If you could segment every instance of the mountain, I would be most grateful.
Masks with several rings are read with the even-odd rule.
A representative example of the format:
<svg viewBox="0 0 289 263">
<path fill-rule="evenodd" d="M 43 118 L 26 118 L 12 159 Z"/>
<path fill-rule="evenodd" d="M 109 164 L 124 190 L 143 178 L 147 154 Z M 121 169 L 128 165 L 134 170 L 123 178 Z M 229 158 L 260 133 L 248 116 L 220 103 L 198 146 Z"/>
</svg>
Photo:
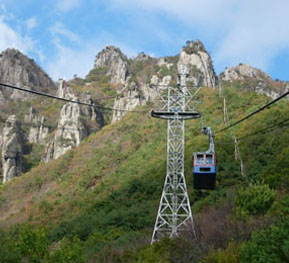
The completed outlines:
<svg viewBox="0 0 289 263">
<path fill-rule="evenodd" d="M 259 69 L 253 67 L 249 65 L 241 64 L 235 67 L 226 68 L 225 72 L 221 73 L 219 77 L 220 81 L 224 82 L 230 82 L 235 84 L 242 83 L 241 85 L 247 90 L 251 90 L 256 92 L 259 94 L 264 94 L 274 99 L 278 97 L 288 91 L 289 91 L 289 82 L 282 82 L 277 80 L 273 80 L 270 76 Z"/>
<path fill-rule="evenodd" d="M 94 66 L 85 79 L 75 78 L 67 83 L 60 81 L 57 94 L 62 97 L 83 101 L 96 105 L 95 109 L 70 103 L 63 103 L 37 98 L 17 104 L 18 111 L 9 112 L 9 120 L 4 127 L 5 133 L 2 139 L 5 143 L 15 140 L 13 155 L 3 155 L 4 161 L 21 160 L 22 176 L 16 175 L 13 179 L 0 186 L 0 259 L 5 258 L 7 262 L 41 262 L 45 254 L 47 262 L 230 262 L 261 262 L 264 257 L 277 262 L 286 262 L 288 237 L 288 185 L 289 149 L 286 143 L 289 139 L 287 130 L 289 101 L 283 99 L 269 109 L 258 114 L 230 130 L 214 135 L 217 160 L 217 188 L 213 191 L 193 190 L 192 153 L 207 150 L 209 141 L 201 132 L 202 123 L 211 127 L 213 132 L 228 125 L 224 121 L 228 116 L 232 123 L 272 100 L 272 98 L 255 92 L 256 83 L 275 83 L 268 75 L 248 66 L 229 70 L 217 78 L 209 54 L 200 41 L 188 41 L 178 55 L 155 59 L 141 52 L 136 58 L 128 58 L 116 47 L 108 46 L 97 55 Z M 150 245 L 150 241 L 166 172 L 166 121 L 150 118 L 150 110 L 157 107 L 155 87 L 158 85 L 164 89 L 170 84 L 176 84 L 176 72 L 184 66 L 189 68 L 188 85 L 192 92 L 197 84 L 202 86 L 196 98 L 198 102 L 196 109 L 202 113 L 202 120 L 190 120 L 186 122 L 185 167 L 186 181 L 198 239 L 194 240 L 187 236 Z M 132 109 L 141 112 L 121 112 L 117 110 Z M 17 122 L 22 128 L 13 129 Z M 103 106 L 114 110 L 99 109 Z M 6 120 L 5 109 L 1 114 Z M 20 137 L 26 140 L 20 143 Z M 100 97 L 107 97 L 99 102 Z"/>
<path fill-rule="evenodd" d="M 20 85 L 37 91 L 46 92 L 50 92 L 52 93 L 56 91 L 56 85 L 52 80 L 34 61 L 34 60 L 29 58 L 16 49 L 7 49 L 0 54 L 0 81 L 7 84 L 16 85 Z M 25 100 L 33 96 L 29 94 L 24 94 L 16 90 L 12 92 L 6 89 L 1 88 L 2 94 L 1 96 L 7 97 L 16 100 Z"/>
<path fill-rule="evenodd" d="M 188 41 L 186 46 L 181 50 L 179 55 L 172 57 L 166 57 L 158 59 L 150 57 L 142 52 L 135 58 L 129 59 L 122 53 L 120 49 L 113 46 L 108 46 L 99 53 L 96 57 L 94 68 L 90 74 L 90 78 L 100 72 L 108 76 L 110 83 L 114 85 L 118 96 L 115 100 L 113 107 L 122 111 L 113 111 L 112 123 L 118 121 L 125 115 L 125 111 L 131 110 L 140 105 L 144 105 L 148 102 L 156 98 L 157 94 L 155 90 L 152 86 L 161 85 L 165 88 L 171 81 L 176 82 L 176 75 L 180 67 L 186 66 L 189 71 L 189 76 L 188 80 L 191 85 L 202 85 L 215 88 L 217 78 L 215 74 L 211 59 L 203 44 L 199 41 Z"/>
<path fill-rule="evenodd" d="M 0 54 L 0 81 L 2 82 L 53 95 L 57 93 L 62 97 L 76 101 L 81 100 L 95 106 L 88 109 L 73 103 L 68 103 L 64 105 L 60 103 L 17 90 L 12 90 L 5 87 L 0 87 L 0 116 L 1 120 L 0 127 L 4 131 L 0 135 L 0 145 L 2 157 L 0 179 L 2 176 L 5 182 L 28 171 L 34 165 L 43 160 L 46 161 L 57 158 L 68 150 L 79 145 L 80 141 L 87 137 L 91 132 L 101 128 L 104 124 L 103 115 L 97 108 L 99 106 L 98 102 L 92 100 L 91 96 L 87 93 L 76 96 L 62 79 L 59 83 L 58 91 L 55 83 L 51 79 L 33 60 L 24 55 L 20 51 L 13 49 L 8 49 Z M 11 123 L 12 118 L 17 126 L 23 126 L 20 136 L 17 132 L 18 128 L 14 129 L 16 133 L 6 132 L 8 128 L 13 126 Z M 24 102 L 20 104 L 19 100 Z"/>
</svg>

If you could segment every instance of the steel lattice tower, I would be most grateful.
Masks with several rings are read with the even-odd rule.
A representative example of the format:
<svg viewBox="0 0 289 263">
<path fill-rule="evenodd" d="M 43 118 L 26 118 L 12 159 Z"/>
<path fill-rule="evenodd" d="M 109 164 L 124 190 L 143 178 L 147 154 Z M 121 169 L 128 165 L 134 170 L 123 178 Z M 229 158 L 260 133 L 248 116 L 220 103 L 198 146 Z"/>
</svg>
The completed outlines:
<svg viewBox="0 0 289 263">
<path fill-rule="evenodd" d="M 159 207 L 158 214 L 156 220 L 151 243 L 161 240 L 164 237 L 168 237 L 172 238 L 177 236 L 182 232 L 190 230 L 196 238 L 194 227 L 194 225 L 184 174 L 184 144 L 185 126 L 184 120 L 201 117 L 199 113 L 190 110 L 188 106 L 199 89 L 196 89 L 194 94 L 188 91 L 186 84 L 187 73 L 187 69 L 184 68 L 180 70 L 178 77 L 178 85 L 174 86 L 168 86 L 166 95 L 161 95 L 161 101 L 165 103 L 164 108 L 160 111 L 152 111 L 152 116 L 168 120 L 167 133 L 167 168 L 165 181 Z"/>
</svg>

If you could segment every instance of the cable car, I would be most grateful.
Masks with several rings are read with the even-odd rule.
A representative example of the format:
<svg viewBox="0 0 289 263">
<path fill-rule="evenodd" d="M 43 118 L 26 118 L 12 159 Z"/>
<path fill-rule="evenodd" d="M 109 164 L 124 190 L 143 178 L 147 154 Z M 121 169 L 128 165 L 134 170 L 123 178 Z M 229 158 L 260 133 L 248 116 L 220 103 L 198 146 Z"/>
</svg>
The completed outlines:
<svg viewBox="0 0 289 263">
<path fill-rule="evenodd" d="M 209 136 L 209 140 L 210 146 L 209 150 L 205 152 L 199 152 L 193 153 L 193 168 L 194 188 L 197 189 L 211 189 L 211 190 L 215 189 L 216 181 L 216 156 L 214 150 L 214 145 L 213 138 L 210 127 L 203 127 L 202 132 L 203 133 L 208 135 Z"/>
</svg>

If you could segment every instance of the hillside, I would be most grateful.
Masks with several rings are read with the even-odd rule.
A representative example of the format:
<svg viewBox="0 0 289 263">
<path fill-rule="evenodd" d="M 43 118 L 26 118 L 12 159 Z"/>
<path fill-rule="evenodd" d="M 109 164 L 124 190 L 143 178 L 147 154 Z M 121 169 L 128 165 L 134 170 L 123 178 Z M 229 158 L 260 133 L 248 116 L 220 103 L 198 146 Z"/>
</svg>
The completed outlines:
<svg viewBox="0 0 289 263">
<path fill-rule="evenodd" d="M 149 245 L 164 180 L 166 165 L 166 121 L 153 119 L 149 116 L 150 106 L 141 106 L 136 109 L 146 110 L 146 114 L 129 113 L 119 121 L 108 125 L 88 137 L 76 148 L 67 152 L 61 157 L 46 164 L 40 164 L 24 175 L 1 186 L 0 221 L 4 243 L 3 250 L 7 254 L 12 254 L 14 249 L 13 240 L 23 241 L 23 235 L 29 235 L 33 244 L 33 238 L 42 237 L 36 233 L 46 233 L 47 243 L 53 247 L 66 242 L 77 243 L 77 247 L 70 245 L 71 253 L 85 254 L 90 262 L 202 262 L 226 262 L 225 259 L 236 259 L 228 262 L 264 262 L 261 257 L 272 257 L 271 262 L 284 262 L 288 256 L 288 186 L 289 148 L 285 142 L 289 142 L 289 135 L 284 124 L 265 131 L 263 129 L 288 118 L 289 102 L 284 100 L 238 126 L 231 131 L 217 135 L 215 139 L 218 168 L 217 175 L 217 188 L 213 191 L 196 191 L 192 188 L 191 157 L 193 151 L 207 150 L 207 137 L 200 134 L 201 121 L 186 121 L 186 154 L 185 172 L 192 209 L 198 235 L 198 241 L 175 240 L 171 241 L 166 240 L 153 246 Z M 238 85 L 227 83 L 223 88 L 227 103 L 229 119 L 235 120 L 251 112 L 271 99 L 250 91 L 245 91 Z M 204 124 L 212 127 L 213 131 L 225 126 L 223 119 L 223 98 L 216 89 L 203 88 L 200 93 L 198 110 L 202 112 Z M 240 151 L 248 180 L 240 174 L 240 160 L 235 160 L 234 141 L 231 133 L 240 138 Z M 278 242 L 281 246 L 276 248 L 269 242 Z M 66 255 L 67 248 L 61 252 Z"/>
</svg>

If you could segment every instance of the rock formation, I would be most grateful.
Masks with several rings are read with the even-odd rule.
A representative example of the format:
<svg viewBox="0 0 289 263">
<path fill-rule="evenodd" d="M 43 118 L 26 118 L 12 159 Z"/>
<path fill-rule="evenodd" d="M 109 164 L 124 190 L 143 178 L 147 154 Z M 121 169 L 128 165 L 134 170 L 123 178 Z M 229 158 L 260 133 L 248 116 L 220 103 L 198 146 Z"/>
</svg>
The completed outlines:
<svg viewBox="0 0 289 263">
<path fill-rule="evenodd" d="M 154 100 L 158 95 L 151 85 L 158 86 L 165 89 L 173 79 L 174 80 L 179 69 L 185 66 L 189 71 L 188 81 L 190 81 L 192 85 L 206 86 L 215 88 L 217 79 L 214 70 L 210 56 L 200 41 L 188 41 L 187 46 L 182 49 L 179 56 L 169 60 L 168 58 L 161 58 L 155 62 L 152 58 L 142 53 L 137 56 L 130 64 L 133 64 L 134 61 L 151 62 L 152 66 L 155 65 L 159 66 L 159 69 L 153 73 L 149 82 L 145 81 L 137 77 L 139 73 L 128 70 L 129 74 L 123 83 L 123 90 L 117 90 L 119 96 L 115 99 L 114 108 L 116 109 L 120 109 L 120 111 L 114 111 L 113 114 L 112 123 L 120 119 L 125 115 L 127 110 L 132 110 L 140 105 L 144 105 L 147 101 Z"/>
<path fill-rule="evenodd" d="M 3 132 L 2 156 L 3 176 L 3 183 L 9 181 L 13 178 L 17 176 L 21 175 L 23 154 L 22 151 L 23 142 L 20 122 L 17 119 L 15 115 L 11 115 L 7 120 L 4 127 Z"/>
<path fill-rule="evenodd" d="M 23 86 L 29 89 L 45 92 L 54 93 L 56 89 L 54 82 L 51 79 L 33 60 L 24 55 L 19 51 L 15 49 L 8 49 L 0 54 L 0 81 L 9 84 Z M 2 91 L 5 97 L 8 98 L 20 100 L 26 100 L 32 97 L 33 95 L 19 91 L 15 90 L 12 91 L 6 88 L 1 88 Z"/>
<path fill-rule="evenodd" d="M 82 139 L 86 137 L 87 135 L 85 128 L 82 124 L 80 120 L 80 106 L 75 103 L 66 103 L 62 108 L 60 113 L 60 117 L 55 135 L 52 141 L 48 144 L 46 157 L 45 160 L 46 161 L 57 158 L 73 147 L 78 146 Z M 74 95 L 70 94 L 68 98 L 73 100 L 78 101 L 78 98 Z"/>
<path fill-rule="evenodd" d="M 88 91 L 81 97 L 81 101 L 88 104 L 94 105 L 94 107 L 90 107 L 82 105 L 81 108 L 81 113 L 82 115 L 87 117 L 90 121 L 92 121 L 95 128 L 91 130 L 97 130 L 104 126 L 104 118 L 102 113 L 98 108 L 99 104 L 94 102 L 90 93 Z"/>
<path fill-rule="evenodd" d="M 169 70 L 173 67 L 173 63 L 169 63 L 166 58 L 160 58 L 158 62 L 158 64 L 161 68 L 161 66 L 166 66 Z"/>
<path fill-rule="evenodd" d="M 111 76 L 111 78 L 110 82 L 113 84 L 124 84 L 127 78 L 128 74 L 128 60 L 126 56 L 120 51 L 120 49 L 113 46 L 107 46 L 105 49 L 100 52 L 97 56 L 94 64 L 94 68 L 107 68 L 107 75 Z"/>
<path fill-rule="evenodd" d="M 124 89 L 121 93 L 120 97 L 116 98 L 114 104 L 114 109 L 121 109 L 118 111 L 113 111 L 112 123 L 116 122 L 116 121 L 121 119 L 126 113 L 126 111 L 131 110 L 132 110 L 137 106 L 145 104 L 145 98 L 140 95 L 140 91 L 138 86 L 134 83 L 127 83 Z"/>
<path fill-rule="evenodd" d="M 56 159 L 72 148 L 77 147 L 84 138 L 88 136 L 92 129 L 93 130 L 100 129 L 104 125 L 104 121 L 102 113 L 95 108 L 86 106 L 80 106 L 79 104 L 70 102 L 64 105 L 61 110 L 57 128 L 54 135 L 52 139 L 48 144 L 46 148 L 46 155 L 43 161 L 47 162 L 53 159 Z M 65 98 L 75 101 L 79 101 L 79 98 L 75 95 L 71 93 L 69 88 L 67 86 L 67 93 L 65 94 Z M 91 94 L 85 94 L 85 102 L 93 105 L 94 104 L 90 95 Z M 93 123 L 93 128 L 88 127 L 85 122 L 84 118 L 86 118 Z M 66 85 L 64 81 L 61 85 Z"/>
<path fill-rule="evenodd" d="M 198 41 L 188 41 L 187 46 L 182 49 L 179 56 L 178 69 L 185 66 L 189 69 L 189 75 L 190 75 L 188 80 L 192 82 L 194 86 L 195 85 L 201 86 L 202 85 L 209 87 L 215 88 L 216 82 L 216 77 L 213 66 L 211 58 L 209 54 L 206 50 L 202 42 Z"/>
<path fill-rule="evenodd" d="M 257 80 L 263 81 L 271 79 L 270 78 L 270 76 L 266 74 L 262 71 L 249 65 L 243 64 L 239 64 L 238 66 L 234 67 L 230 67 L 225 70 L 226 71 L 220 74 L 220 78 L 222 81 L 226 81 L 243 80 L 247 78 Z"/>
<path fill-rule="evenodd" d="M 70 92 L 68 89 L 70 88 L 67 85 L 66 81 L 63 79 L 59 79 L 58 89 L 57 94 L 57 96 L 61 98 L 65 98 L 66 94 Z"/>
<path fill-rule="evenodd" d="M 29 114 L 25 116 L 25 122 L 31 124 L 31 125 L 27 139 L 30 143 L 37 143 L 44 144 L 49 133 L 49 128 L 44 125 L 45 118 L 43 116 L 41 117 L 38 116 L 36 110 L 32 107 L 31 106 Z"/>
<path fill-rule="evenodd" d="M 135 59 L 135 60 L 140 61 L 142 61 L 150 59 L 150 56 L 144 53 L 144 52 L 140 52 L 142 53 L 139 53 Z"/>
<path fill-rule="evenodd" d="M 283 94 L 289 90 L 289 84 L 286 82 L 282 82 L 273 80 L 270 76 L 259 69 L 253 67 L 249 65 L 244 64 L 240 64 L 235 67 L 231 67 L 227 68 L 224 72 L 220 74 L 219 79 L 221 81 L 230 81 L 228 82 L 241 81 L 246 82 L 245 89 L 251 90 L 256 92 L 259 94 L 264 94 L 274 99 Z"/>
</svg>

